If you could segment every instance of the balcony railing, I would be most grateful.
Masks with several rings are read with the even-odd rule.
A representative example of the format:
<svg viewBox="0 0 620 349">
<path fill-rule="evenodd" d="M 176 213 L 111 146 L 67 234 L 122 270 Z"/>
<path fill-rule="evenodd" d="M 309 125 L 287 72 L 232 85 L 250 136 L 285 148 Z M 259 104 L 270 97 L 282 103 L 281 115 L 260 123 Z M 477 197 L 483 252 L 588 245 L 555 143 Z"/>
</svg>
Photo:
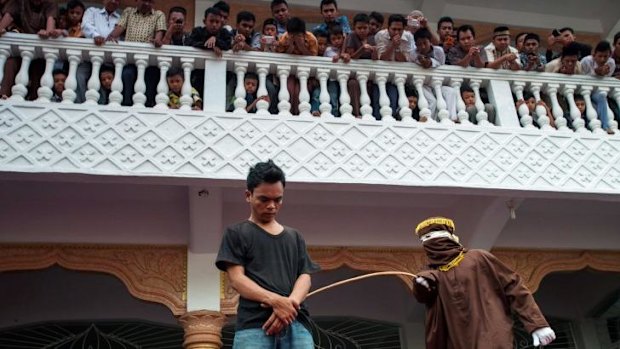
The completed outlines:
<svg viewBox="0 0 620 349">
<path fill-rule="evenodd" d="M 0 102 L 0 170 L 14 172 L 67 172 L 92 174 L 243 179 L 249 164 L 272 157 L 281 164 L 293 180 L 311 182 L 354 183 L 608 193 L 620 193 L 620 133 L 610 137 L 602 129 L 589 97 L 598 90 L 620 102 L 620 84 L 617 80 L 554 74 L 500 71 L 447 66 L 432 70 L 421 69 L 410 63 L 360 61 L 333 64 L 327 58 L 251 52 L 227 53 L 220 60 L 211 53 L 187 47 L 166 46 L 158 49 L 146 44 L 122 43 L 95 47 L 89 39 L 40 40 L 35 36 L 8 33 L 0 39 L 0 67 L 10 55 L 23 57 L 11 99 Z M 258 96 L 267 95 L 266 82 L 268 74 L 275 74 L 280 81 L 278 115 L 269 114 L 267 102 L 258 102 L 256 115 L 246 113 L 243 86 L 237 86 L 234 112 L 227 114 L 226 73 L 235 73 L 238 82 L 251 70 L 259 75 Z M 475 91 L 478 125 L 470 123 L 460 96 L 457 105 L 459 124 L 450 120 L 440 91 L 443 84 L 457 88 L 466 83 Z M 412 118 L 405 93 L 405 84 L 412 84 L 418 92 L 420 115 L 431 116 L 422 89 L 424 84 L 430 84 L 436 92 L 438 121 L 417 122 Z M 165 74 L 171 66 L 183 67 L 185 78 L 181 110 L 169 110 Z M 53 64 L 58 58 L 69 61 L 69 71 L 62 103 L 50 103 Z M 25 101 L 29 62 L 34 58 L 45 58 L 46 68 L 36 101 Z M 538 108 L 532 116 L 526 106 L 516 110 L 513 97 L 521 98 L 525 90 L 530 90 L 537 100 L 548 94 L 557 129 L 551 127 L 544 108 Z M 103 62 L 113 63 L 116 71 L 109 105 L 97 105 L 99 85 L 98 70 Z M 132 107 L 120 106 L 122 89 L 121 72 L 125 64 L 135 64 L 139 70 Z M 204 69 L 204 111 L 191 111 L 189 76 L 194 69 Z M 91 61 L 93 66 L 85 103 L 75 105 L 76 69 L 83 60 Z M 144 72 L 148 66 L 159 66 L 160 75 L 155 108 L 145 108 Z M 312 76 L 320 82 L 321 117 L 311 117 L 310 96 L 305 83 Z M 346 86 L 350 78 L 358 80 L 361 92 L 361 118 L 354 118 Z M 300 79 L 299 115 L 292 115 L 286 80 L 292 74 Z M 341 87 L 339 119 L 332 116 L 327 87 L 328 78 L 336 79 Z M 379 86 L 381 121 L 373 117 L 366 83 L 369 79 Z M 397 86 L 400 122 L 393 118 L 386 91 L 388 81 Z M 488 123 L 480 88 L 486 89 L 489 101 L 497 109 L 495 125 Z M 578 91 L 584 96 L 587 106 L 586 120 L 582 119 L 573 99 Z M 558 102 L 560 96 L 565 97 L 570 110 L 566 114 Z M 567 127 L 566 115 L 572 119 L 572 128 Z M 617 123 L 610 117 L 611 127 L 617 131 Z"/>
</svg>

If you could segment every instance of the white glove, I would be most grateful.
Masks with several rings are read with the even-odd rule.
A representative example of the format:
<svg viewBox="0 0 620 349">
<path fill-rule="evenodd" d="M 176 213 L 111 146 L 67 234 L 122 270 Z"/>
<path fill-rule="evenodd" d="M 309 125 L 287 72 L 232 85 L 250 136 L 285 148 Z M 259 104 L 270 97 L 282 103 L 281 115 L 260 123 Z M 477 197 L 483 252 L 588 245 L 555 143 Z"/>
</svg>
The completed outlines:
<svg viewBox="0 0 620 349">
<path fill-rule="evenodd" d="M 556 337 L 555 332 L 549 327 L 543 327 L 545 328 L 540 328 L 536 330 L 532 333 L 533 341 L 533 346 L 535 347 L 547 345 L 551 343 Z"/>
<path fill-rule="evenodd" d="M 430 286 L 428 282 L 425 278 L 421 277 L 417 277 L 415 280 L 418 284 L 423 286 L 427 289 L 430 290 Z"/>
</svg>

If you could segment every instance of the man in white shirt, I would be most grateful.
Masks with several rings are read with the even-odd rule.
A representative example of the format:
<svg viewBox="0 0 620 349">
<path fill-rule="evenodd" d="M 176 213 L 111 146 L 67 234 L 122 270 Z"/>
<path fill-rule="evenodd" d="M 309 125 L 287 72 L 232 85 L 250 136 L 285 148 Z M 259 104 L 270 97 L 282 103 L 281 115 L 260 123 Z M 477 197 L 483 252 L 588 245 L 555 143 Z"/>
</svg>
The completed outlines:
<svg viewBox="0 0 620 349">
<path fill-rule="evenodd" d="M 596 46 L 593 54 L 585 57 L 580 61 L 583 74 L 598 77 L 610 77 L 613 75 L 615 68 L 615 60 L 611 56 L 612 49 L 610 43 L 606 41 L 601 41 Z M 610 128 L 610 121 L 606 96 L 597 91 L 591 94 L 591 98 L 595 105 L 598 117 L 601 122 L 601 127 L 609 134 L 615 134 L 614 130 Z"/>
<path fill-rule="evenodd" d="M 113 30 L 120 19 L 120 15 L 117 11 L 121 0 L 103 0 L 103 8 L 89 7 L 84 13 L 81 25 L 83 34 L 85 38 L 89 38 L 94 40 L 95 45 L 100 46 L 104 44 L 106 38 Z M 92 66 L 90 62 L 84 62 L 78 66 L 76 78 L 77 80 L 76 98 L 75 103 L 81 103 L 85 101 L 85 94 L 87 87 L 87 83 L 91 76 Z"/>
<path fill-rule="evenodd" d="M 491 43 L 484 48 L 487 60 L 487 64 L 486 67 L 494 69 L 502 69 L 517 70 L 521 69 L 521 64 L 519 59 L 518 50 L 510 45 L 510 32 L 508 27 L 501 26 L 494 29 L 493 40 Z"/>
<path fill-rule="evenodd" d="M 409 31 L 405 31 L 407 21 L 403 15 L 394 14 L 389 17 L 388 22 L 388 28 L 380 31 L 375 35 L 377 54 L 380 60 L 387 61 L 405 62 L 409 60 L 415 48 L 415 44 L 413 36 Z M 398 111 L 398 92 L 396 86 L 391 83 L 386 83 L 386 89 L 390 102 L 394 117 L 398 118 L 397 109 Z M 371 89 L 371 101 L 374 115 L 377 120 L 381 119 L 380 111 L 379 98 L 380 94 L 377 85 L 373 85 Z"/>
</svg>

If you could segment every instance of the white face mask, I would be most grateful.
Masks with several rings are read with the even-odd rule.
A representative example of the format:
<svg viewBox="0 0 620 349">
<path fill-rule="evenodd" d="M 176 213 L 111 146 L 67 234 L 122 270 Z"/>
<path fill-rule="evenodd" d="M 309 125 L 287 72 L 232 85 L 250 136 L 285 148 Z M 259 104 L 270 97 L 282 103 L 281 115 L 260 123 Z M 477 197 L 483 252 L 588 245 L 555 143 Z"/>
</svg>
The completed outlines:
<svg viewBox="0 0 620 349">
<path fill-rule="evenodd" d="M 444 237 L 446 237 L 456 242 L 457 243 L 459 243 L 459 237 L 447 231 L 443 230 L 444 231 L 433 231 L 424 235 L 419 238 L 423 242 L 433 239 Z"/>
</svg>

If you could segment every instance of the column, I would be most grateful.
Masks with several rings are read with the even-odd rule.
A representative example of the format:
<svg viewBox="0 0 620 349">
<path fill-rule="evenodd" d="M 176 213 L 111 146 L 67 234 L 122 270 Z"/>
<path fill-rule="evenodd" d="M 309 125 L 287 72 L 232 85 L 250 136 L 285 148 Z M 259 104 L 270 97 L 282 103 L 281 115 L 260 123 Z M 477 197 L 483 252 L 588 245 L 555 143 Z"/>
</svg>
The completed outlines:
<svg viewBox="0 0 620 349">
<path fill-rule="evenodd" d="M 535 128 L 532 117 L 529 115 L 529 111 L 528 107 L 523 103 L 518 109 L 518 113 L 520 118 L 521 125 L 525 128 Z M 523 100 L 523 91 L 526 83 L 521 81 L 513 81 L 513 91 L 518 101 L 519 100 Z"/>
<path fill-rule="evenodd" d="M 550 96 L 551 104 L 551 110 L 553 114 L 556 126 L 559 131 L 565 132 L 569 132 L 571 130 L 567 126 L 567 121 L 564 117 L 564 112 L 561 107 L 559 103 L 557 94 L 560 86 L 559 84 L 548 84 L 546 90 L 547 94 Z"/>
<path fill-rule="evenodd" d="M 26 86 L 28 85 L 29 81 L 29 69 L 31 62 L 34 57 L 35 48 L 27 46 L 18 46 L 22 60 L 20 69 L 15 79 L 15 85 L 11 88 L 12 94 L 9 100 L 16 101 L 24 101 L 28 91 Z"/>
<path fill-rule="evenodd" d="M 582 117 L 581 112 L 577 108 L 574 98 L 574 93 L 577 85 L 565 85 L 562 92 L 568 104 L 570 116 L 572 121 L 572 125 L 575 132 L 582 133 L 589 133 L 585 126 L 585 122 Z"/>
<path fill-rule="evenodd" d="M 387 73 L 375 73 L 375 82 L 377 83 L 379 90 L 379 96 L 380 94 L 379 100 L 381 120 L 384 121 L 395 121 L 392 115 L 392 110 L 390 106 L 390 102 L 389 98 L 387 94 L 386 85 L 389 74 Z"/>
<path fill-rule="evenodd" d="M 257 92 L 257 97 L 259 98 L 269 95 L 266 86 L 266 81 L 270 66 L 267 64 L 256 64 L 256 69 L 259 81 L 259 84 Z M 269 107 L 270 103 L 263 100 L 259 100 L 256 105 L 257 109 L 256 115 L 270 115 L 269 111 Z"/>
<path fill-rule="evenodd" d="M 279 111 L 279 115 L 284 116 L 292 116 L 291 112 L 290 95 L 288 89 L 288 78 L 290 73 L 291 67 L 289 66 L 282 66 L 278 65 L 277 70 L 280 82 L 280 90 L 278 96 L 279 100 L 278 107 Z"/>
<path fill-rule="evenodd" d="M 55 49 L 43 48 L 43 52 L 46 62 L 46 66 L 45 71 L 40 81 L 41 86 L 37 91 L 38 98 L 36 102 L 50 102 L 50 100 L 53 95 L 52 89 L 54 84 L 53 77 L 53 72 L 54 64 L 58 58 L 59 50 Z"/>
<path fill-rule="evenodd" d="M 475 98 L 475 105 L 477 110 L 476 119 L 478 125 L 487 126 L 492 125 L 488 120 L 488 115 L 485 109 L 485 105 L 481 98 L 480 89 L 482 81 L 483 80 L 473 79 L 470 82 L 470 86 L 474 92 Z M 459 93 L 460 95 L 460 90 Z"/>
<path fill-rule="evenodd" d="M 180 109 L 185 111 L 192 110 L 193 100 L 192 96 L 191 73 L 193 69 L 195 59 L 193 58 L 183 57 L 179 60 L 181 61 L 184 77 L 184 82 L 182 86 L 182 95 L 180 99 Z"/>
<path fill-rule="evenodd" d="M 221 331 L 226 323 L 226 316 L 219 312 L 211 311 L 201 310 L 186 313 L 179 318 L 179 322 L 184 329 L 184 340 L 183 345 L 185 349 L 217 349 L 221 348 L 223 344 L 221 338 Z"/>
<path fill-rule="evenodd" d="M 158 65 L 160 72 L 160 78 L 157 87 L 157 94 L 155 98 L 156 104 L 154 107 L 156 109 L 168 109 L 169 97 L 169 90 L 166 76 L 172 64 L 172 57 L 167 57 L 157 56 Z"/>
<path fill-rule="evenodd" d="M 413 75 L 413 81 L 414 85 L 418 94 L 418 107 L 420 111 L 419 114 L 420 118 L 426 118 L 426 122 L 435 122 L 431 116 L 431 112 L 429 108 L 429 104 L 424 94 L 423 85 L 425 78 L 424 76 L 417 76 Z"/>
<path fill-rule="evenodd" d="M 473 124 L 469 120 L 469 116 L 466 110 L 466 107 L 461 95 L 461 87 L 463 82 L 463 78 L 450 78 L 450 84 L 452 88 L 456 91 L 457 95 L 457 113 L 458 119 L 461 124 L 469 125 Z"/>
<path fill-rule="evenodd" d="M 203 97 L 203 109 L 206 111 L 224 113 L 226 110 L 228 102 L 226 99 L 226 89 L 222 87 L 226 85 L 227 60 L 223 59 L 219 59 L 211 57 L 206 57 L 205 62 L 204 82 L 203 86 L 204 90 Z"/>
<path fill-rule="evenodd" d="M 92 65 L 91 74 L 87 84 L 88 89 L 85 94 L 85 100 L 84 104 L 91 105 L 97 105 L 99 101 L 100 96 L 99 91 L 101 86 L 100 81 L 100 68 L 103 63 L 104 59 L 104 52 L 98 51 L 89 51 L 90 59 Z"/>
<path fill-rule="evenodd" d="M 406 122 L 410 123 L 415 122 L 412 116 L 412 111 L 409 107 L 409 103 L 408 99 L 406 95 L 405 87 L 405 83 L 407 78 L 407 74 L 395 74 L 394 81 L 398 91 L 398 97 L 399 113 L 402 122 Z"/>
<path fill-rule="evenodd" d="M 246 95 L 246 91 L 244 85 L 244 81 L 246 70 L 247 72 L 248 63 L 243 63 L 235 62 L 234 67 L 237 83 L 235 91 L 235 96 L 234 107 L 235 105 L 234 113 L 239 114 L 247 114 L 246 108 L 247 106 Z"/>
<path fill-rule="evenodd" d="M 319 109 L 321 113 L 321 117 L 333 118 L 334 117 L 331 113 L 331 106 L 330 99 L 327 87 L 327 82 L 329 77 L 330 71 L 329 69 L 325 69 L 319 68 L 317 71 L 317 76 L 319 80 L 320 88 L 320 97 L 319 95 L 320 104 Z"/>
<path fill-rule="evenodd" d="M 68 57 L 69 65 L 69 71 L 65 83 L 65 89 L 62 94 L 62 103 L 73 104 L 77 95 L 75 91 L 77 87 L 77 81 L 76 76 L 78 64 L 82 62 L 82 54 L 81 50 L 67 50 L 66 52 Z"/>
<path fill-rule="evenodd" d="M 591 93 L 594 87 L 585 85 L 580 87 L 580 91 L 584 98 L 586 106 L 586 116 L 588 120 L 588 126 L 593 133 L 598 134 L 602 134 L 606 132 L 601 128 L 601 123 L 598 117 L 595 109 L 591 100 Z"/>
<path fill-rule="evenodd" d="M 123 88 L 122 75 L 122 71 L 124 66 L 126 62 L 126 53 L 112 53 L 113 62 L 115 67 L 115 73 L 111 88 L 111 92 L 109 98 L 108 106 L 120 106 L 123 99 L 122 92 Z"/>
<path fill-rule="evenodd" d="M 6 61 L 11 54 L 10 51 L 11 49 L 9 45 L 0 45 L 0 82 L 1 82 L 4 76 L 4 68 Z"/>
<path fill-rule="evenodd" d="M 450 119 L 449 113 L 447 109 L 447 104 L 443 96 L 441 88 L 443 84 L 443 77 L 434 77 L 433 75 L 431 82 L 437 102 L 437 112 L 439 123 L 450 124 L 454 123 Z"/>
<path fill-rule="evenodd" d="M 350 71 L 338 70 L 337 75 L 340 87 L 340 96 L 339 100 L 340 104 L 340 117 L 344 119 L 356 119 L 352 114 L 353 109 L 351 104 L 351 100 L 348 91 L 348 82 L 350 74 Z"/>
<path fill-rule="evenodd" d="M 133 107 L 145 107 L 146 99 L 147 99 L 145 94 L 146 90 L 145 76 L 145 72 L 148 65 L 149 56 L 146 54 L 137 54 L 133 56 L 137 67 L 137 78 L 135 84 L 134 84 Z"/>
<path fill-rule="evenodd" d="M 303 117 L 312 117 L 311 110 L 310 100 L 310 96 L 307 85 L 311 69 L 308 67 L 297 67 L 297 76 L 299 80 L 300 85 L 300 89 L 299 102 L 300 100 L 299 109 L 299 115 Z"/>
<path fill-rule="evenodd" d="M 360 89 L 360 111 L 362 120 L 375 120 L 372 114 L 373 110 L 371 106 L 371 101 L 370 97 L 368 93 L 367 85 L 370 73 L 367 71 L 359 71 L 356 73 L 356 77 L 359 83 Z"/>
<path fill-rule="evenodd" d="M 542 83 L 536 82 L 532 82 L 530 86 L 530 90 L 534 96 L 537 103 L 535 110 L 536 114 L 536 119 L 539 126 L 542 130 L 547 131 L 553 130 L 553 128 L 550 124 L 550 120 L 547 114 L 546 108 L 538 104 L 541 100 L 540 92 L 542 87 Z"/>
</svg>

